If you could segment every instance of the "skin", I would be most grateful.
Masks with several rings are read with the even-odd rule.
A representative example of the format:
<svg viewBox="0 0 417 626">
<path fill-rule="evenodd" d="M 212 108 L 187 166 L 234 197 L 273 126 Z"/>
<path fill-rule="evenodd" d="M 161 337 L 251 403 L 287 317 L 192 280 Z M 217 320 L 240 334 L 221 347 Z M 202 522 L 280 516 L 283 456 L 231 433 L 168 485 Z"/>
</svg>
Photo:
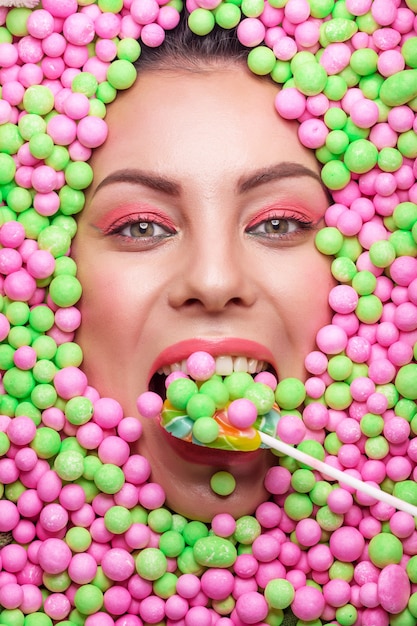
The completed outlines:
<svg viewBox="0 0 417 626">
<path fill-rule="evenodd" d="M 141 72 L 135 85 L 108 108 L 109 139 L 91 158 L 94 175 L 73 248 L 83 288 L 81 307 L 83 322 L 76 338 L 84 352 L 83 369 L 102 396 L 116 397 L 127 415 L 137 415 L 136 399 L 147 387 L 157 367 L 184 358 L 197 349 L 207 349 L 214 354 L 241 354 L 269 361 L 281 378 L 292 376 L 305 379 L 304 358 L 314 347 L 315 334 L 330 318 L 327 300 L 332 283 L 328 259 L 315 250 L 314 239 L 328 204 L 315 157 L 298 142 L 296 124 L 281 120 L 274 109 L 275 85 L 250 73 L 244 66 L 221 64 L 198 73 L 178 70 Z M 226 510 L 236 517 L 251 513 L 267 497 L 262 483 L 267 469 L 277 461 L 270 451 L 258 450 L 254 453 L 221 452 L 175 440 L 162 430 L 157 420 L 141 418 L 144 433 L 133 452 L 144 454 L 152 464 L 152 479 L 165 487 L 168 507 L 188 517 L 205 521 Z M 236 479 L 236 489 L 228 498 L 215 495 L 209 485 L 210 477 L 217 470 L 229 470 Z M 272 226 L 272 218 L 281 220 L 277 232 Z M 143 236 L 137 224 L 147 222 Z"/>
</svg>

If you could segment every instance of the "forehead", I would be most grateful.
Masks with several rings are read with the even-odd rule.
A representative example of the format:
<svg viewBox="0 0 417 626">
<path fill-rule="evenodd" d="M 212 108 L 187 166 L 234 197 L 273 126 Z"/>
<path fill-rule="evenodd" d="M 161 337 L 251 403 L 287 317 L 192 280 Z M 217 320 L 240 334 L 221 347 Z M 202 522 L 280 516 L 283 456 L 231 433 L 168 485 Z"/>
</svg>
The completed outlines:
<svg viewBox="0 0 417 626">
<path fill-rule="evenodd" d="M 147 71 L 140 73 L 134 86 L 121 94 L 110 107 L 106 118 L 109 128 L 109 139 L 93 156 L 92 163 L 95 170 L 99 168 L 111 169 L 121 166 L 115 160 L 120 158 L 123 162 L 132 164 L 139 160 L 141 167 L 154 167 L 168 170 L 172 167 L 177 170 L 181 160 L 199 163 L 210 169 L 210 155 L 227 168 L 232 164 L 248 167 L 255 163 L 260 166 L 281 160 L 300 162 L 318 172 L 319 167 L 313 153 L 300 144 L 297 134 L 298 124 L 280 118 L 273 103 L 279 88 L 268 79 L 254 76 L 246 67 L 237 64 L 228 68 L 218 67 L 195 72 L 169 70 Z"/>
</svg>

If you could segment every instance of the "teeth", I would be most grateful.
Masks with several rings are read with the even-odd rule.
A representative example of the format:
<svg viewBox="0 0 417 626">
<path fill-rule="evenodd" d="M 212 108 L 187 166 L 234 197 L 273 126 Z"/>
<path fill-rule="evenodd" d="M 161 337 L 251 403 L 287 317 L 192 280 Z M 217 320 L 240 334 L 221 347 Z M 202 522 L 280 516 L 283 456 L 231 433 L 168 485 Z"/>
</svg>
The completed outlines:
<svg viewBox="0 0 417 626">
<path fill-rule="evenodd" d="M 260 360 L 256 366 L 256 373 L 260 373 L 260 372 L 265 370 L 267 369 L 267 365 L 265 362 L 261 361 Z"/>
<path fill-rule="evenodd" d="M 174 371 L 181 371 L 182 369 L 182 363 L 177 362 L 173 364 L 164 366 L 163 368 L 158 371 L 159 374 L 163 374 L 167 376 Z"/>
<path fill-rule="evenodd" d="M 248 370 L 248 361 L 246 357 L 241 356 L 234 358 L 233 371 L 236 372 L 247 372 Z"/>
<path fill-rule="evenodd" d="M 230 356 L 221 356 L 216 358 L 216 374 L 223 376 L 230 375 L 233 371 L 233 358 Z"/>
<path fill-rule="evenodd" d="M 230 355 L 223 355 L 216 358 L 216 374 L 222 376 L 227 376 L 234 372 L 247 372 L 251 374 L 255 374 L 267 369 L 267 363 L 263 361 L 259 361 L 255 359 L 239 356 L 234 357 Z M 183 359 L 183 361 L 164 366 L 158 370 L 158 374 L 167 376 L 174 371 L 182 371 L 187 374 L 187 361 Z"/>
</svg>

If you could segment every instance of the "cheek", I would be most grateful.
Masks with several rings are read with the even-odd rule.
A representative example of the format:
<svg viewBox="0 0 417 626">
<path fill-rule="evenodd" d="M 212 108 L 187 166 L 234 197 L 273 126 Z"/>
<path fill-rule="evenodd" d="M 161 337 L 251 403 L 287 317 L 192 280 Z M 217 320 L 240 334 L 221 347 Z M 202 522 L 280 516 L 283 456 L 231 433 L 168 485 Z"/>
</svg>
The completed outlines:
<svg viewBox="0 0 417 626">
<path fill-rule="evenodd" d="M 288 281 L 291 305 L 290 307 L 293 323 L 298 325 L 300 336 L 310 333 L 314 333 L 324 325 L 330 323 L 331 317 L 331 311 L 328 301 L 330 291 L 336 283 L 331 274 L 331 259 L 317 252 L 310 255 L 303 261 L 289 269 Z"/>
</svg>

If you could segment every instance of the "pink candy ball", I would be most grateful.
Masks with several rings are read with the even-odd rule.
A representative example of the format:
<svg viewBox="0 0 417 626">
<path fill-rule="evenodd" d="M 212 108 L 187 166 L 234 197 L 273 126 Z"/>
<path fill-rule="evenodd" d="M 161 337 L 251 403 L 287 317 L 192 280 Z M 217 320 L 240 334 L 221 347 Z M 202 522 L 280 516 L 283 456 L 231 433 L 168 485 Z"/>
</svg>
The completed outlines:
<svg viewBox="0 0 417 626">
<path fill-rule="evenodd" d="M 235 609 L 238 617 L 246 624 L 253 624 L 264 621 L 268 613 L 268 605 L 263 595 L 255 590 L 251 592 L 243 593 L 237 600 Z"/>
<path fill-rule="evenodd" d="M 231 402 L 228 408 L 228 418 L 231 425 L 239 429 L 243 429 L 251 427 L 255 422 L 257 418 L 257 410 L 255 405 L 249 400 L 242 397 Z"/>
<path fill-rule="evenodd" d="M 120 585 L 114 585 L 105 591 L 104 596 L 104 608 L 112 614 L 115 615 L 122 615 L 128 611 L 132 599 L 128 590 Z"/>
<path fill-rule="evenodd" d="M 59 495 L 59 501 L 66 511 L 75 511 L 79 509 L 84 505 L 86 497 L 83 489 L 80 485 L 74 484 L 67 484 L 63 486 L 63 487 Z"/>
<path fill-rule="evenodd" d="M 23 600 L 23 591 L 20 585 L 16 583 L 10 582 L 6 583 L 0 587 L 0 601 L 1 605 L 4 609 L 9 610 L 18 609 L 21 604 Z"/>
<path fill-rule="evenodd" d="M 47 127 L 47 132 L 52 138 L 55 144 L 58 145 L 68 146 L 76 139 L 77 133 L 77 127 L 75 121 L 64 115 L 58 114 L 49 120 Z"/>
<path fill-rule="evenodd" d="M 350 110 L 350 115 L 352 120 L 358 127 L 363 128 L 369 128 L 375 124 L 378 120 L 379 115 L 379 111 L 378 107 L 374 101 L 370 100 L 364 98 L 356 101 L 352 106 Z"/>
<path fill-rule="evenodd" d="M 107 613 L 106 613 L 100 611 L 96 613 L 87 617 L 85 621 L 85 626 L 114 626 L 115 623 L 112 617 Z"/>
<path fill-rule="evenodd" d="M 282 61 L 287 61 L 293 58 L 297 51 L 297 43 L 290 37 L 283 36 L 279 38 L 273 46 L 273 50 L 277 58 Z"/>
<path fill-rule="evenodd" d="M 316 149 L 324 145 L 329 131 L 323 122 L 314 118 L 303 121 L 300 125 L 298 131 L 299 139 L 303 145 L 311 149 Z"/>
<path fill-rule="evenodd" d="M 160 7 L 159 13 L 156 20 L 159 25 L 165 30 L 170 30 L 176 27 L 180 19 L 180 15 L 174 7 L 165 5 Z"/>
<path fill-rule="evenodd" d="M 47 250 L 36 250 L 28 257 L 27 262 L 27 269 L 32 276 L 36 279 L 43 279 L 49 277 L 53 272 L 55 268 L 55 260 L 52 254 Z"/>
<path fill-rule="evenodd" d="M 164 618 L 165 614 L 165 602 L 162 598 L 155 596 L 148 596 L 141 601 L 139 612 L 141 619 L 146 622 L 155 620 L 154 623 L 160 622 Z"/>
<path fill-rule="evenodd" d="M 8 532 L 13 530 L 18 523 L 20 518 L 19 513 L 17 507 L 13 502 L 6 500 L 0 500 L 0 532 Z"/>
<path fill-rule="evenodd" d="M 28 488 L 25 492 L 23 492 L 19 498 L 17 507 L 18 511 L 22 516 L 27 517 L 35 517 L 39 514 L 43 507 L 43 502 L 39 497 L 36 491 Z"/>
<path fill-rule="evenodd" d="M 259 373 L 254 377 L 254 381 L 257 382 L 265 384 L 270 387 L 273 391 L 275 391 L 277 384 L 277 379 L 271 372 L 265 371 Z"/>
<path fill-rule="evenodd" d="M 13 300 L 27 301 L 31 299 L 35 292 L 36 288 L 36 283 L 34 278 L 23 268 L 13 272 L 5 277 L 3 285 L 4 291 L 9 298 Z"/>
<path fill-rule="evenodd" d="M 186 599 L 180 597 L 180 596 L 176 594 L 167 598 L 165 608 L 166 617 L 171 620 L 177 621 L 183 619 L 187 613 L 189 609 L 189 605 Z"/>
<path fill-rule="evenodd" d="M 49 616 L 52 620 L 62 620 L 66 618 L 69 614 L 71 610 L 71 603 L 69 599 L 62 593 L 51 593 L 45 600 L 43 608 L 45 614 Z"/>
<path fill-rule="evenodd" d="M 234 578 L 232 573 L 228 570 L 216 568 L 212 568 L 203 573 L 201 580 L 201 588 L 208 597 L 214 600 L 223 600 L 232 593 L 234 584 Z"/>
<path fill-rule="evenodd" d="M 150 462 L 143 456 L 135 454 L 132 454 L 124 465 L 123 470 L 126 480 L 132 484 L 139 485 L 146 482 L 150 476 L 151 472 Z"/>
<path fill-rule="evenodd" d="M 83 395 L 87 385 L 87 377 L 79 368 L 72 366 L 68 366 L 58 371 L 54 378 L 54 384 L 58 395 L 67 400 L 77 396 Z"/>
<path fill-rule="evenodd" d="M 2 274 L 8 275 L 18 270 L 22 267 L 22 258 L 20 254 L 16 249 L 5 248 L 0 251 L 0 267 Z"/>
<path fill-rule="evenodd" d="M 337 559 L 344 562 L 351 562 L 357 560 L 362 553 L 365 543 L 364 539 L 360 532 L 355 528 L 351 527 L 342 527 L 335 530 L 331 536 L 329 545 L 333 555 Z"/>
<path fill-rule="evenodd" d="M 340 607 L 345 605 L 350 602 L 351 594 L 351 588 L 348 582 L 344 580 L 340 579 L 331 580 L 323 586 L 323 596 L 326 602 L 331 606 L 336 607 Z"/>
<path fill-rule="evenodd" d="M 389 521 L 390 529 L 393 534 L 401 539 L 411 536 L 415 529 L 414 519 L 410 514 L 402 511 L 396 511 L 392 516 Z"/>
<path fill-rule="evenodd" d="M 173 371 L 166 377 L 165 382 L 165 388 L 168 388 L 171 383 L 175 380 L 179 378 L 188 378 L 188 377 L 184 372 L 180 371 Z"/>
<path fill-rule="evenodd" d="M 295 530 L 295 534 L 299 543 L 303 546 L 309 547 L 317 544 L 320 540 L 322 532 L 321 528 L 316 520 L 310 519 L 303 519 L 298 522 Z"/>
<path fill-rule="evenodd" d="M 102 560 L 101 564 L 104 574 L 114 581 L 119 582 L 126 580 L 132 575 L 135 570 L 135 564 L 133 556 L 125 550 L 118 548 L 114 548 L 107 551 Z"/>
<path fill-rule="evenodd" d="M 11 442 L 19 446 L 23 446 L 29 444 L 35 436 L 36 432 L 36 427 L 33 420 L 25 416 L 18 416 L 11 420 L 7 428 L 7 434 Z"/>
<path fill-rule="evenodd" d="M 39 521 L 43 528 L 50 533 L 55 533 L 65 528 L 68 522 L 68 514 L 65 508 L 59 504 L 52 503 L 45 506 L 40 513 Z"/>
<path fill-rule="evenodd" d="M 101 118 L 94 116 L 88 116 L 80 120 L 77 127 L 77 137 L 82 145 L 88 148 L 95 148 L 103 144 L 107 137 L 108 129 L 106 122 Z"/>
<path fill-rule="evenodd" d="M 201 588 L 201 584 L 200 580 L 196 575 L 192 574 L 183 574 L 178 577 L 177 586 L 176 588 L 177 592 L 182 598 L 189 599 L 196 597 L 199 592 Z"/>
<path fill-rule="evenodd" d="M 215 373 L 216 363 L 212 355 L 203 351 L 199 351 L 190 355 L 187 360 L 187 372 L 194 380 L 201 381 L 207 380 Z"/>
<path fill-rule="evenodd" d="M 56 574 L 64 572 L 67 568 L 71 560 L 72 556 L 71 550 L 65 542 L 59 539 L 49 538 L 42 542 L 38 552 L 39 565 L 41 566 L 43 570 L 49 574 Z"/>
<path fill-rule="evenodd" d="M 23 592 L 23 599 L 21 604 L 19 608 L 22 612 L 27 613 L 37 612 L 42 605 L 43 600 L 41 591 L 38 587 L 33 584 L 28 583 L 20 586 Z"/>
<path fill-rule="evenodd" d="M 17 468 L 22 471 L 28 471 L 32 469 L 35 465 L 37 460 L 37 456 L 35 451 L 31 448 L 26 447 L 22 447 L 17 452 L 14 459 Z"/>
<path fill-rule="evenodd" d="M 103 463 L 111 463 L 115 465 L 122 466 L 128 459 L 130 455 L 130 449 L 129 444 L 122 439 L 116 436 L 107 436 L 100 444 L 98 448 L 98 456 Z"/>
<path fill-rule="evenodd" d="M 295 415 L 288 414 L 281 417 L 278 423 L 277 430 L 277 434 L 283 442 L 293 445 L 300 443 L 304 438 L 306 434 L 306 427 L 303 421 Z"/>
<path fill-rule="evenodd" d="M 279 506 L 273 502 L 266 501 L 262 503 L 257 507 L 255 516 L 259 523 L 265 528 L 273 528 L 279 525 L 282 516 L 282 512 Z"/>
<path fill-rule="evenodd" d="M 291 605 L 291 608 L 294 614 L 300 619 L 307 621 L 318 619 L 322 613 L 325 605 L 325 600 L 321 592 L 316 588 L 308 586 L 304 586 L 296 589 L 294 599 Z"/>
<path fill-rule="evenodd" d="M 297 119 L 305 112 L 306 102 L 305 96 L 300 93 L 296 88 L 289 87 L 278 92 L 275 99 L 275 106 L 279 115 L 285 119 Z"/>
<path fill-rule="evenodd" d="M 320 58 L 320 63 L 325 69 L 328 75 L 331 76 L 339 73 L 350 63 L 351 51 L 348 45 L 344 43 L 330 43 L 324 50 Z M 343 106 L 344 110 L 346 110 L 344 104 Z"/>
<path fill-rule="evenodd" d="M 252 552 L 254 557 L 260 562 L 269 562 L 274 560 L 278 557 L 280 550 L 280 542 L 276 538 L 271 535 L 263 534 L 255 539 L 252 545 Z"/>
<path fill-rule="evenodd" d="M 236 528 L 236 522 L 232 515 L 226 513 L 215 515 L 212 520 L 212 528 L 216 535 L 223 537 L 230 537 L 234 532 Z"/>
<path fill-rule="evenodd" d="M 322 352 L 316 351 L 312 351 L 305 359 L 305 366 L 308 372 L 315 375 L 319 375 L 323 373 L 327 370 L 328 361 L 326 356 Z"/>
<path fill-rule="evenodd" d="M 118 425 L 117 430 L 119 437 L 130 443 L 137 441 L 142 435 L 142 427 L 141 423 L 137 418 L 131 417 L 124 417 Z"/>
<path fill-rule="evenodd" d="M 142 27 L 141 34 L 141 39 L 143 43 L 149 47 L 156 47 L 160 46 L 163 42 L 165 38 L 165 32 L 163 28 L 157 23 L 150 24 L 146 24 Z"/>
<path fill-rule="evenodd" d="M 345 331 L 339 327 L 332 325 L 327 325 L 318 331 L 316 338 L 317 346 L 324 352 L 328 354 L 337 354 L 345 349 L 347 345 L 348 339 Z"/>
<path fill-rule="evenodd" d="M 156 0 L 133 0 L 130 9 L 130 13 L 133 18 L 138 24 L 142 25 L 149 24 L 155 21 L 158 15 L 159 11 L 159 6 Z"/>
<path fill-rule="evenodd" d="M 161 397 L 153 391 L 148 391 L 143 393 L 137 398 L 136 405 L 139 412 L 144 418 L 154 419 L 160 415 L 163 405 L 163 401 Z"/>
<path fill-rule="evenodd" d="M 9 572 L 14 573 L 18 572 L 24 568 L 27 562 L 27 551 L 23 547 L 16 544 L 9 544 L 11 545 L 4 546 L 1 550 L 1 559 L 3 570 Z"/>
<path fill-rule="evenodd" d="M 37 492 L 40 498 L 45 502 L 52 502 L 58 497 L 60 492 L 62 488 L 62 482 L 56 472 L 52 470 L 47 470 L 39 479 L 37 485 Z"/>
<path fill-rule="evenodd" d="M 103 428 L 106 429 L 117 427 L 123 416 L 123 411 L 121 405 L 115 400 L 111 398 L 100 398 L 94 402 L 94 408 L 93 421 Z"/>
<path fill-rule="evenodd" d="M 68 568 L 68 573 L 72 581 L 81 585 L 90 583 L 94 578 L 97 572 L 98 565 L 95 559 L 89 553 L 78 553 L 73 556 Z"/>
<path fill-rule="evenodd" d="M 264 26 L 261 21 L 256 18 L 248 17 L 241 20 L 237 27 L 237 37 L 241 43 L 245 46 L 249 47 L 253 47 L 259 45 L 264 39 L 266 30 Z"/>
<path fill-rule="evenodd" d="M 291 480 L 291 473 L 285 467 L 274 466 L 268 470 L 267 475 L 266 473 L 264 484 L 269 493 L 274 494 L 285 494 L 290 486 Z"/>
<path fill-rule="evenodd" d="M 95 34 L 94 23 L 92 19 L 84 13 L 74 13 L 66 18 L 63 25 L 63 33 L 67 41 L 71 44 L 78 46 L 86 45 L 93 41 Z"/>
<path fill-rule="evenodd" d="M 150 542 L 151 533 L 149 527 L 141 523 L 133 523 L 130 527 L 125 534 L 125 539 L 128 546 L 134 549 L 139 549 L 144 548 L 148 546 Z"/>
<path fill-rule="evenodd" d="M 330 492 L 327 501 L 327 503 L 331 511 L 337 514 L 345 514 L 351 507 L 353 503 L 353 498 L 351 494 L 346 490 L 341 488 L 337 488 Z"/>
<path fill-rule="evenodd" d="M 303 412 L 303 422 L 305 426 L 311 430 L 319 430 L 326 427 L 328 423 L 329 417 L 328 409 L 320 403 L 316 403 L 312 403 L 307 405 Z"/>
<path fill-rule="evenodd" d="M 155 483 L 147 483 L 142 486 L 139 495 L 139 501 L 142 506 L 151 510 L 159 508 L 164 504 L 165 500 L 165 493 L 163 489 L 159 484 Z"/>
<path fill-rule="evenodd" d="M 381 607 L 391 614 L 401 613 L 407 606 L 411 591 L 409 578 L 404 568 L 400 565 L 392 563 L 383 568 L 378 579 L 378 597 L 380 601 Z"/>
</svg>

